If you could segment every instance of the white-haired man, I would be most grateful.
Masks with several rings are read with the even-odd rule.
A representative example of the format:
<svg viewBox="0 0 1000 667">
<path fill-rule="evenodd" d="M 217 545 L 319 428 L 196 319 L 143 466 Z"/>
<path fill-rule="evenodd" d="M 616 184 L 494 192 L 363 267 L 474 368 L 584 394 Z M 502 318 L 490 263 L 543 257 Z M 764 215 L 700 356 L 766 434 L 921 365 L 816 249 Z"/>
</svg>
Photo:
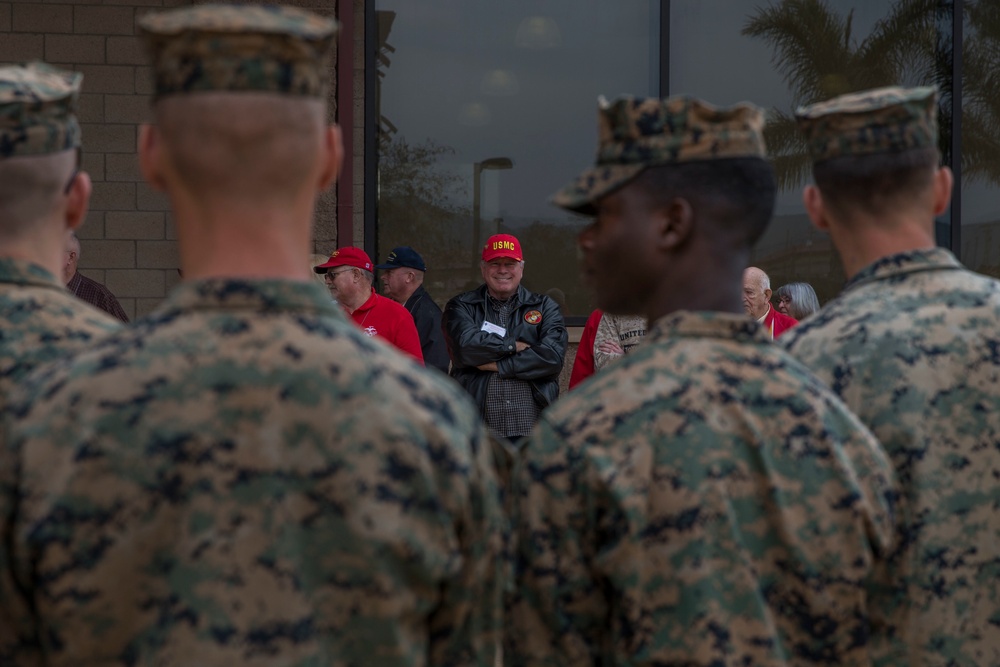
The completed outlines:
<svg viewBox="0 0 1000 667">
<path fill-rule="evenodd" d="M 743 306 L 745 312 L 763 326 L 772 339 L 779 337 L 784 332 L 797 324 L 797 320 L 776 310 L 771 304 L 771 297 L 770 278 L 764 271 L 757 267 L 752 266 L 745 269 L 743 276 Z"/>
</svg>

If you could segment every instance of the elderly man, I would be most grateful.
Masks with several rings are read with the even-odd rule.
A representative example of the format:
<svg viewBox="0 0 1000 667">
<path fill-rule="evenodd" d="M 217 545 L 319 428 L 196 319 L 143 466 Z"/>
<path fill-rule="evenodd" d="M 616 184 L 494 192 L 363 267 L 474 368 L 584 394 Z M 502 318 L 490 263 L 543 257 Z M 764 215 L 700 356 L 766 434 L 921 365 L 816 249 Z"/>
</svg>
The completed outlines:
<svg viewBox="0 0 1000 667">
<path fill-rule="evenodd" d="M 35 367 L 88 345 L 117 328 L 115 321 L 68 294 L 56 276 L 61 275 L 61 255 L 69 233 L 84 222 L 91 190 L 90 178 L 79 169 L 80 130 L 75 113 L 82 75 L 38 63 L 27 66 L 0 67 L 0 317 L 0 407 L 4 406 L 10 391 Z M 0 475 L 13 474 L 13 469 L 0 466 Z M 0 546 L 0 563 L 6 550 Z"/>
<path fill-rule="evenodd" d="M 558 304 L 549 297 L 531 292 L 521 285 L 524 263 L 519 241 L 512 235 L 500 234 L 491 237 L 484 246 L 480 266 L 484 282 L 480 288 L 456 296 L 447 303 L 442 320 L 452 362 L 452 375 L 473 397 L 491 431 L 499 436 L 515 441 L 529 434 L 543 409 L 553 402 L 558 394 L 558 381 L 566 350 L 568 337 Z"/>
<path fill-rule="evenodd" d="M 518 579 L 504 655 L 509 665 L 753 665 L 757 667 L 870 665 L 868 588 L 878 582 L 876 564 L 893 540 L 891 469 L 876 441 L 835 396 L 740 312 L 740 278 L 752 246 L 765 230 L 774 206 L 776 182 L 762 145 L 763 111 L 746 103 L 721 110 L 688 96 L 663 100 L 626 98 L 601 106 L 599 163 L 554 197 L 559 206 L 596 217 L 579 235 L 584 275 L 595 290 L 597 305 L 609 313 L 646 315 L 650 325 L 642 344 L 548 409 L 527 443 L 514 486 Z"/>
<path fill-rule="evenodd" d="M 439 369 L 444 373 L 448 372 L 450 362 L 441 326 L 442 311 L 423 287 L 426 265 L 419 253 L 407 246 L 401 246 L 390 251 L 386 262 L 374 267 L 383 272 L 381 278 L 385 296 L 402 305 L 412 316 L 420 341 L 422 354 L 425 365 Z"/>
<path fill-rule="evenodd" d="M 948 210 L 952 186 L 952 172 L 938 164 L 938 95 L 933 88 L 886 88 L 847 95 L 797 110 L 797 118 L 812 157 L 815 185 L 806 186 L 803 201 L 815 227 L 829 232 L 849 279 L 841 295 L 790 333 L 780 343 L 827 382 L 874 432 L 892 459 L 902 485 L 903 543 L 893 570 L 899 590 L 897 638 L 902 645 L 881 664 L 934 665 L 1000 665 L 1000 512 L 997 507 L 1000 496 L 1000 281 L 968 271 L 950 252 L 935 245 L 934 219 Z"/>
<path fill-rule="evenodd" d="M 501 518 L 489 439 L 464 391 L 383 344 L 376 344 L 346 318 L 307 269 L 316 200 L 338 174 L 342 151 L 339 129 L 327 125 L 328 75 L 335 22 L 297 8 L 248 5 L 199 5 L 141 17 L 139 27 L 153 59 L 155 124 L 139 131 L 139 164 L 149 184 L 168 193 L 175 216 L 184 280 L 151 315 L 68 362 L 36 375 L 12 397 L 23 417 L 0 448 L 0 472 L 17 471 L 1 488 L 15 491 L 0 506 L 4 561 L 0 583 L 0 664 L 7 665 L 409 665 L 490 664 L 496 655 L 501 586 Z"/>
<path fill-rule="evenodd" d="M 335 250 L 326 262 L 314 267 L 315 273 L 324 275 L 327 287 L 334 299 L 338 301 L 346 314 L 369 336 L 377 336 L 424 364 L 420 342 L 414 321 L 408 311 L 395 301 L 379 295 L 375 292 L 372 260 L 363 250 L 353 247 L 346 247 Z"/>
<path fill-rule="evenodd" d="M 105 286 L 79 273 L 78 264 L 81 251 L 80 241 L 72 230 L 67 237 L 65 253 L 65 260 L 62 275 L 66 288 L 78 298 L 100 309 L 124 323 L 128 323 L 129 319 L 116 298 Z"/>
<path fill-rule="evenodd" d="M 775 309 L 771 304 L 770 277 L 762 270 L 753 266 L 746 268 L 743 274 L 743 305 L 744 311 L 761 325 L 772 339 L 776 338 L 789 329 L 797 324 L 797 320 Z"/>
</svg>

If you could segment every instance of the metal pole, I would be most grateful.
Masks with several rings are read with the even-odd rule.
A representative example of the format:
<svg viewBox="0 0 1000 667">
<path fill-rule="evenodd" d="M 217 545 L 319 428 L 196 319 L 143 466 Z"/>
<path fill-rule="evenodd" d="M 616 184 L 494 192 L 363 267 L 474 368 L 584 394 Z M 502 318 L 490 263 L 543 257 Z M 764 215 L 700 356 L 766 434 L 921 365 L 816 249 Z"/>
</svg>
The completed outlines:
<svg viewBox="0 0 1000 667">
<path fill-rule="evenodd" d="M 478 264 L 478 260 L 481 256 L 481 245 L 480 241 L 481 225 L 480 179 L 482 168 L 482 162 L 475 162 L 473 166 L 473 218 L 472 241 L 472 256 L 471 273 L 473 282 L 478 280 L 479 275 L 477 271 Z"/>
</svg>

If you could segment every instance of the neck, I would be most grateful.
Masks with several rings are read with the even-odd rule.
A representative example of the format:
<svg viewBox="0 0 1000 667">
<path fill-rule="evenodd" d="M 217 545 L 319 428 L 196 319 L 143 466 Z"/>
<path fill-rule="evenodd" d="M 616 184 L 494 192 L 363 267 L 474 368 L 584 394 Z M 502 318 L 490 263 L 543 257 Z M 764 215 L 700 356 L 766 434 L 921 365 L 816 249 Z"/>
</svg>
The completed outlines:
<svg viewBox="0 0 1000 667">
<path fill-rule="evenodd" d="M 675 311 L 687 310 L 745 314 L 742 298 L 742 274 L 749 261 L 749 252 L 732 251 L 723 255 L 718 255 L 720 248 L 711 253 L 700 253 L 691 248 L 687 253 L 672 260 L 669 265 L 674 267 L 673 279 L 659 279 L 643 311 L 649 324 Z"/>
<path fill-rule="evenodd" d="M 343 308 L 350 314 L 351 314 L 367 301 L 372 296 L 372 290 L 370 285 L 368 286 L 362 286 L 360 290 L 355 294 L 353 294 L 346 298 L 341 298 L 340 302 Z"/>
<path fill-rule="evenodd" d="M 4 238 L 0 244 L 0 257 L 28 262 L 38 265 L 52 273 L 56 278 L 64 283 L 65 227 L 62 234 L 54 231 L 54 227 L 43 224 L 39 224 L 37 233 L 16 238 Z"/>
<path fill-rule="evenodd" d="M 488 287 L 488 294 L 494 298 L 500 301 L 505 301 L 510 298 L 517 293 L 517 289 L 505 294 L 501 294 L 496 292 Z"/>
<path fill-rule="evenodd" d="M 852 219 L 849 230 L 845 225 L 832 223 L 830 227 L 831 238 L 838 252 L 846 277 L 850 279 L 867 266 L 884 257 L 903 252 L 932 249 L 936 246 L 932 224 L 903 221 L 887 224 L 884 220 L 866 219 L 866 216 L 857 216 Z"/>
<path fill-rule="evenodd" d="M 417 290 L 421 285 L 414 285 L 411 287 L 406 289 L 400 296 L 399 303 L 404 305 L 409 299 Z"/>
<path fill-rule="evenodd" d="M 302 201 L 278 204 L 258 203 L 204 202 L 171 193 L 178 234 L 181 265 L 185 280 L 214 277 L 237 278 L 280 278 L 312 281 L 309 271 L 310 222 L 312 215 L 312 203 Z"/>
</svg>

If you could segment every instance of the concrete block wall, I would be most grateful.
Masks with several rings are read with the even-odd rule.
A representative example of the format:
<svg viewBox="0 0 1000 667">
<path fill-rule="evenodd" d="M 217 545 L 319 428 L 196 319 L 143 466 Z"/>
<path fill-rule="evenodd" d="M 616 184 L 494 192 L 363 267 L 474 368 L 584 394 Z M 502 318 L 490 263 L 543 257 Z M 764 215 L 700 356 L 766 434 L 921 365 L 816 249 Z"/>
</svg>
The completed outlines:
<svg viewBox="0 0 1000 667">
<path fill-rule="evenodd" d="M 40 60 L 85 74 L 79 108 L 84 143 L 83 166 L 94 183 L 89 215 L 79 234 L 81 241 L 80 272 L 106 285 L 114 293 L 131 319 L 152 311 L 179 280 L 176 236 L 167 198 L 146 185 L 140 175 L 136 151 L 139 124 L 149 121 L 153 78 L 137 35 L 136 19 L 153 10 L 193 3 L 187 0 L 0 0 L 0 65 Z M 345 141 L 354 141 L 354 228 L 363 231 L 363 113 L 355 113 L 355 128 L 343 128 Z M 336 246 L 336 189 L 323 194 L 316 215 L 314 246 L 317 252 L 326 253 Z M 354 96 L 363 109 L 364 89 L 364 0 L 338 0 L 352 3 L 355 10 Z M 335 16 L 337 0 L 284 0 L 328 16 Z M 331 120 L 335 115 L 336 83 L 330 97 Z M 363 236 L 359 231 L 354 242 L 360 246 Z"/>
</svg>

